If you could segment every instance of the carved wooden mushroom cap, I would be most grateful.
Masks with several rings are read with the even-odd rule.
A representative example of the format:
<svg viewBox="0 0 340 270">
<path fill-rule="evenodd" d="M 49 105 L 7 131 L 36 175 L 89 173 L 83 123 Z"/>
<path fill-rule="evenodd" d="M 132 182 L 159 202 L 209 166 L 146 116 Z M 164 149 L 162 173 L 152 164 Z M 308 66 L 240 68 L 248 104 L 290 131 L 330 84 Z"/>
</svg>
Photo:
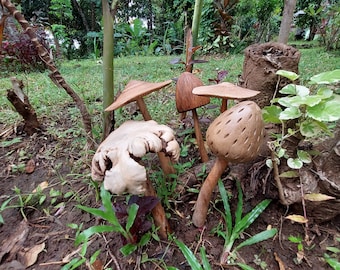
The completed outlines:
<svg viewBox="0 0 340 270">
<path fill-rule="evenodd" d="M 179 77 L 177 81 L 176 88 L 176 105 L 178 112 L 182 113 L 200 107 L 209 103 L 211 98 L 205 97 L 201 97 L 193 94 L 192 91 L 195 87 L 203 86 L 202 81 L 196 76 L 189 72 L 183 72 Z"/>
<path fill-rule="evenodd" d="M 203 86 L 195 87 L 192 92 L 193 94 L 201 96 L 216 97 L 234 99 L 243 99 L 252 97 L 260 93 L 259 91 L 252 90 L 241 87 L 228 82 L 223 82 L 223 83 L 205 86 Z"/>
<path fill-rule="evenodd" d="M 212 152 L 218 156 L 222 156 L 231 162 L 246 162 L 255 158 L 259 151 L 263 137 L 264 125 L 261 110 L 255 102 L 249 101 L 244 101 L 227 110 L 215 119 L 209 127 L 207 131 L 207 143 Z"/>
<path fill-rule="evenodd" d="M 172 80 L 168 80 L 163 82 L 155 83 L 148 82 L 136 80 L 131 80 L 126 86 L 125 88 L 115 101 L 108 107 L 104 110 L 106 111 L 110 111 L 115 110 L 127 104 L 132 101 L 135 101 L 138 97 L 142 97 L 152 92 L 160 89 L 168 85 L 172 82 Z"/>
</svg>

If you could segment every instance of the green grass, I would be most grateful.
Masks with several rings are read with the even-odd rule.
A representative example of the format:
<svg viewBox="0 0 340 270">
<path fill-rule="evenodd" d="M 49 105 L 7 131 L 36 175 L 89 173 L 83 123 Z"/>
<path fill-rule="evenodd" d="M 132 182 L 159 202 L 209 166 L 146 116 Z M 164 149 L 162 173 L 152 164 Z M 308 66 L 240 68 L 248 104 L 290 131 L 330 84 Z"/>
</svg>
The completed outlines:
<svg viewBox="0 0 340 270">
<path fill-rule="evenodd" d="M 86 103 L 89 111 L 93 118 L 95 131 L 100 134 L 102 105 L 101 101 L 102 93 L 102 65 L 93 59 L 83 60 L 65 61 L 59 66 L 61 73 L 74 90 L 81 96 Z M 79 119 L 79 111 L 71 107 L 72 101 L 63 89 L 56 87 L 49 78 L 47 71 L 43 73 L 13 74 L 25 83 L 25 90 L 40 119 L 44 117 L 55 119 L 66 113 L 75 119 Z M 158 82 L 178 77 L 183 70 L 183 66 L 179 64 L 173 65 L 169 62 L 177 56 L 160 56 L 134 57 L 115 58 L 114 62 L 115 66 L 115 94 L 123 90 L 128 81 L 133 79 L 154 82 Z M 236 55 L 199 56 L 195 58 L 209 60 L 208 63 L 194 65 L 201 71 L 197 74 L 206 85 L 209 78 L 215 78 L 217 70 L 225 69 L 229 71 L 226 81 L 236 83 L 238 76 L 242 71 L 244 56 L 240 54 Z M 340 56 L 329 53 L 318 47 L 307 49 L 301 49 L 300 71 L 302 83 L 313 75 L 325 71 L 340 68 Z M 147 105 L 153 118 L 162 123 L 168 123 L 177 117 L 174 98 L 175 92 L 175 83 L 159 92 L 153 93 L 146 98 Z M 20 122 L 21 118 L 13 109 L 6 97 L 6 89 L 12 88 L 9 77 L 0 78 L 0 115 L 1 123 L 7 125 Z M 117 125 L 131 117 L 124 109 L 116 111 Z M 214 103 L 220 102 L 213 99 Z M 212 114 L 219 112 L 215 110 Z"/>
</svg>

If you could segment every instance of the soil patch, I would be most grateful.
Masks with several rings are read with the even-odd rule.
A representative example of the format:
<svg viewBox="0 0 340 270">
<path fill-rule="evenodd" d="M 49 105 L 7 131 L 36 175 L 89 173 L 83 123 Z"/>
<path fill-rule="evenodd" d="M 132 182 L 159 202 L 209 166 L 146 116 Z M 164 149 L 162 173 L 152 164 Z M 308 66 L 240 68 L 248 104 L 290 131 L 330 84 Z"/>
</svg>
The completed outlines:
<svg viewBox="0 0 340 270">
<path fill-rule="evenodd" d="M 77 230 L 67 224 L 76 224 L 84 229 L 103 222 L 77 208 L 78 204 L 91 207 L 100 207 L 101 203 L 97 198 L 95 185 L 90 178 L 90 163 L 93 153 L 81 148 L 85 144 L 75 143 L 76 137 L 69 129 L 74 123 L 66 121 L 67 115 L 57 117 L 65 121 L 54 122 L 53 128 L 45 126 L 45 130 L 30 137 L 15 133 L 19 128 L 1 126 L 1 129 L 8 131 L 2 139 L 1 155 L 0 205 L 9 199 L 15 197 L 8 205 L 20 205 L 19 197 L 24 200 L 42 183 L 47 181 L 49 187 L 36 193 L 40 196 L 33 196 L 23 208 L 17 207 L 7 209 L 1 212 L 5 223 L 0 226 L 0 269 L 59 269 L 74 257 L 79 257 L 79 247 L 75 246 L 74 241 Z M 321 224 L 309 223 L 308 230 L 303 226 L 285 219 L 288 214 L 303 214 L 291 208 L 283 206 L 278 202 L 274 181 L 270 177 L 264 183 L 258 175 L 255 185 L 250 173 L 255 163 L 242 166 L 232 166 L 223 177 L 225 186 L 228 192 L 233 195 L 231 202 L 232 212 L 236 207 L 236 197 L 235 176 L 241 181 L 245 196 L 244 201 L 244 213 L 248 212 L 263 199 L 269 198 L 273 201 L 264 212 L 246 231 L 242 238 L 246 238 L 270 227 L 276 227 L 279 232 L 274 238 L 258 244 L 242 248 L 238 253 L 238 259 L 257 269 L 281 269 L 280 264 L 287 269 L 332 269 L 322 260 L 327 247 L 340 245 L 335 238 L 339 236 L 339 216 Z M 199 247 L 204 246 L 213 269 L 233 269 L 219 264 L 224 242 L 222 237 L 216 234 L 216 228 L 224 225 L 219 211 L 224 211 L 217 189 L 214 194 L 206 225 L 203 229 L 196 228 L 191 224 L 192 209 L 197 196 L 192 190 L 198 188 L 203 180 L 201 163 L 194 161 L 193 168 L 186 170 L 179 178 L 180 184 L 166 209 L 174 235 L 199 255 Z M 121 237 L 116 233 L 107 233 L 93 238 L 88 248 L 86 257 L 88 258 L 98 250 L 102 250 L 92 269 L 110 268 L 115 269 L 166 269 L 166 265 L 184 269 L 191 269 L 176 245 L 171 241 L 151 239 L 147 244 L 126 258 L 120 253 Z M 178 162 L 183 163 L 198 159 L 198 151 L 194 144 L 188 144 L 188 155 Z M 289 236 L 302 237 L 303 255 L 301 262 L 297 265 L 298 245 L 288 240 Z M 34 170 L 26 172 L 27 166 L 33 160 Z M 84 262 L 78 269 L 91 269 Z M 208 172 L 211 166 L 212 161 L 205 166 Z M 256 164 L 260 165 L 263 160 L 258 160 Z M 180 144 L 185 138 L 179 137 Z M 41 193 L 47 197 L 43 201 Z M 116 197 L 116 201 L 126 198 Z"/>
</svg>

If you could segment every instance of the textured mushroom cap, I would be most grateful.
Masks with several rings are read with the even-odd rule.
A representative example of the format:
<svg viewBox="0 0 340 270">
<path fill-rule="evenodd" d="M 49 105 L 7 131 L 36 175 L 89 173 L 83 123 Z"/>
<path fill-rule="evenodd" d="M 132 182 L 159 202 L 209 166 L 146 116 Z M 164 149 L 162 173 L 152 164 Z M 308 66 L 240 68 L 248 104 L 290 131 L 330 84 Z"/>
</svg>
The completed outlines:
<svg viewBox="0 0 340 270">
<path fill-rule="evenodd" d="M 249 98 L 254 96 L 260 93 L 259 91 L 256 91 L 240 87 L 231 83 L 227 82 L 223 82 L 223 83 L 212 85 L 195 87 L 192 92 L 194 94 L 201 96 L 218 97 L 222 98 L 241 99 Z"/>
<path fill-rule="evenodd" d="M 229 162 L 246 162 L 255 158 L 259 151 L 263 139 L 264 127 L 261 110 L 255 102 L 249 101 L 244 101 L 227 110 L 215 119 L 209 127 L 207 131 L 207 142 L 209 147 L 214 154 L 225 157 Z"/>
<path fill-rule="evenodd" d="M 125 88 L 115 101 L 108 107 L 104 110 L 106 111 L 110 111 L 115 110 L 131 102 L 131 101 L 135 101 L 138 97 L 141 97 L 146 95 L 152 92 L 160 89 L 168 85 L 173 81 L 170 80 L 166 81 L 157 83 L 153 83 L 142 81 L 135 80 L 131 80 L 126 86 Z"/>
<path fill-rule="evenodd" d="M 185 112 L 200 107 L 209 103 L 210 101 L 209 97 L 201 97 L 193 94 L 192 91 L 195 87 L 202 86 L 203 84 L 201 80 L 196 76 L 189 72 L 183 72 L 179 77 L 177 81 L 176 88 L 176 105 L 178 112 Z"/>
<path fill-rule="evenodd" d="M 99 146 L 92 160 L 92 165 L 91 172 L 93 180 L 102 181 L 104 178 L 104 188 L 116 194 L 120 194 L 126 191 L 133 194 L 142 194 L 145 190 L 145 181 L 147 180 L 146 169 L 136 161 L 147 153 L 164 151 L 168 155 L 174 160 L 178 160 L 180 151 L 180 148 L 174 136 L 174 131 L 169 127 L 165 125 L 161 125 L 152 120 L 148 121 L 128 121 L 124 123 L 117 129 L 110 134 Z"/>
</svg>

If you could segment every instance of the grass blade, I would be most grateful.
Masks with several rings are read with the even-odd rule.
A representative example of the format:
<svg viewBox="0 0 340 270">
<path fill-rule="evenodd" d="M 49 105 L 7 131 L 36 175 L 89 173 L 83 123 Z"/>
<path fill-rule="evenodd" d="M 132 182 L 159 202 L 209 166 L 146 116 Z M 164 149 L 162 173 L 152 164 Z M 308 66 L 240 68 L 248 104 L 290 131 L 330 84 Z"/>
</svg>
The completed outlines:
<svg viewBox="0 0 340 270">
<path fill-rule="evenodd" d="M 134 223 L 135 219 L 136 218 L 139 207 L 136 203 L 134 203 L 130 205 L 128 211 L 128 215 L 126 227 L 126 231 L 129 232 Z"/>
<path fill-rule="evenodd" d="M 330 257 L 326 252 L 324 255 L 325 262 L 326 261 L 333 269 L 337 270 L 340 269 L 340 262 L 335 259 Z"/>
<path fill-rule="evenodd" d="M 182 242 L 176 239 L 174 239 L 174 241 L 179 248 L 189 264 L 192 270 L 203 270 L 202 266 L 201 265 L 191 250 Z"/>
<path fill-rule="evenodd" d="M 116 228 L 112 227 L 114 226 L 104 225 L 97 225 L 99 226 L 94 226 L 87 229 L 82 232 L 77 236 L 75 240 L 75 244 L 78 245 L 83 242 L 84 242 L 88 239 L 93 235 L 97 233 L 110 232 L 116 231 Z"/>
<path fill-rule="evenodd" d="M 200 249 L 200 253 L 202 261 L 203 267 L 204 270 L 211 270 L 211 267 L 209 261 L 207 257 L 206 252 L 204 247 L 201 247 Z"/>
<path fill-rule="evenodd" d="M 238 194 L 238 199 L 237 208 L 235 214 L 235 224 L 238 224 L 240 221 L 242 217 L 243 205 L 243 194 L 241 186 L 240 181 L 237 180 L 236 183 Z"/>
<path fill-rule="evenodd" d="M 236 224 L 235 225 L 235 229 L 234 227 L 233 233 L 237 234 L 237 235 L 249 227 L 263 211 L 264 211 L 271 201 L 272 200 L 266 199 L 261 202 L 252 209 L 252 211 L 247 214 Z"/>
<path fill-rule="evenodd" d="M 218 182 L 219 191 L 222 199 L 225 212 L 225 220 L 227 228 L 226 233 L 228 233 L 226 236 L 226 242 L 229 242 L 229 239 L 231 235 L 233 226 L 232 225 L 232 217 L 230 209 L 229 201 L 227 193 L 222 181 L 220 179 Z"/>
<path fill-rule="evenodd" d="M 275 227 L 274 229 L 266 230 L 254 235 L 248 239 L 244 241 L 235 248 L 234 251 L 236 251 L 245 246 L 249 246 L 268 239 L 273 237 L 277 232 L 277 230 Z"/>
</svg>

